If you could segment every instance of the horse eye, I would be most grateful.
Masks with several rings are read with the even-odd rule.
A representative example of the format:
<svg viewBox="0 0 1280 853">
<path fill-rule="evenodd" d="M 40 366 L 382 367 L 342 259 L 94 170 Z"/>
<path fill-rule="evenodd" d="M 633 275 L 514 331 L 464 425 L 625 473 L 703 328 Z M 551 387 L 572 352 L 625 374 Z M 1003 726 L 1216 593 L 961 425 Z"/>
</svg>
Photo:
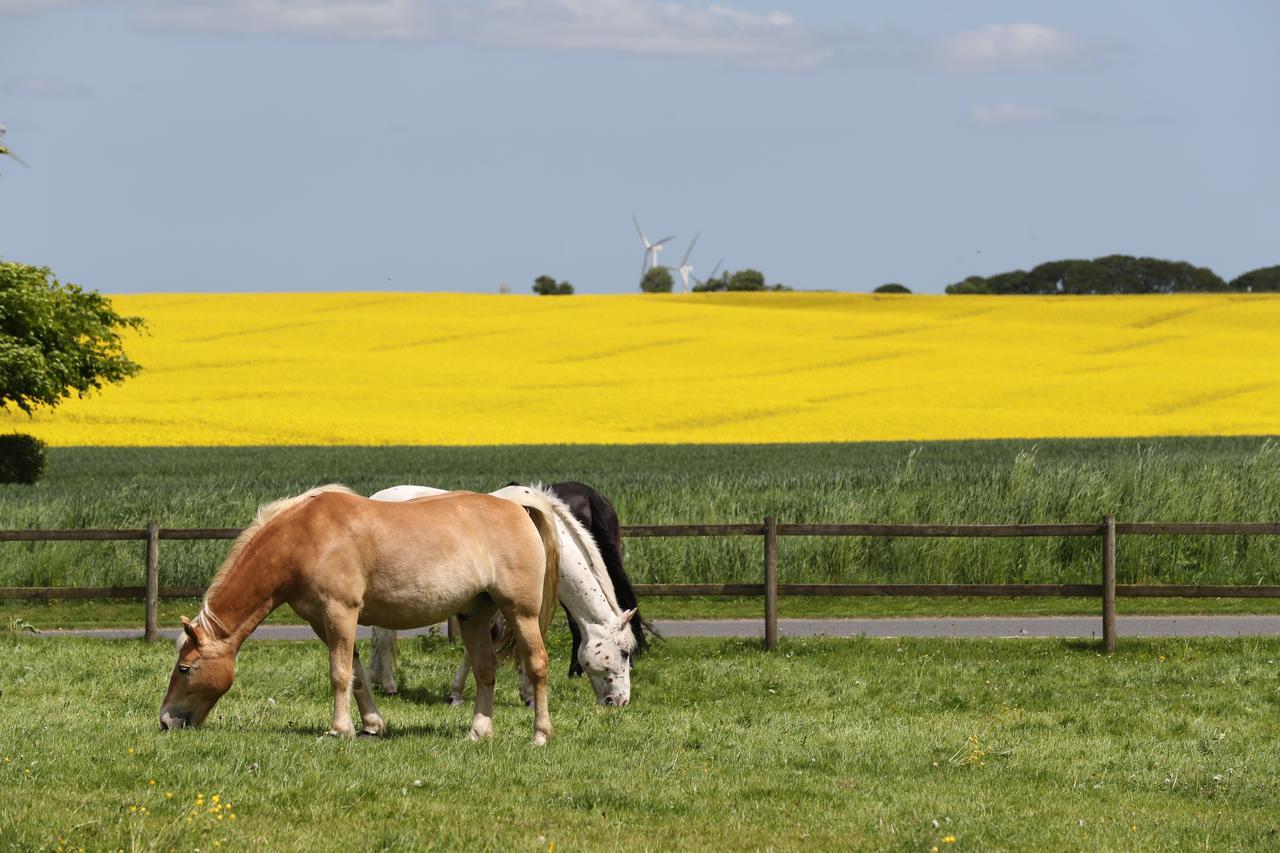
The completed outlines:
<svg viewBox="0 0 1280 853">
<path fill-rule="evenodd" d="M 179 672 L 185 674 L 189 672 L 191 667 L 184 665 L 180 665 L 178 668 Z"/>
</svg>

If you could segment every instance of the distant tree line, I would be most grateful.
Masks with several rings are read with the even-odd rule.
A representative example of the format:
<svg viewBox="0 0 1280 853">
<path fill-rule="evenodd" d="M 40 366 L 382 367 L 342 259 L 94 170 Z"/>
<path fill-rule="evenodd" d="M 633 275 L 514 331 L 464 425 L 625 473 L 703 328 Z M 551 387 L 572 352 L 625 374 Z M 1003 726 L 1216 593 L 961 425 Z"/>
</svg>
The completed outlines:
<svg viewBox="0 0 1280 853">
<path fill-rule="evenodd" d="M 763 273 L 757 270 L 749 268 L 733 272 L 726 271 L 719 276 L 695 283 L 692 289 L 697 292 L 736 291 L 789 291 L 793 289 L 779 283 L 768 285 Z"/>
<path fill-rule="evenodd" d="M 1206 267 L 1197 267 L 1187 262 L 1122 255 L 1111 255 L 1091 260 L 1062 260 L 1043 263 L 1029 271 L 1015 270 L 986 277 L 974 275 L 946 287 L 947 294 L 1069 294 L 1146 294 L 1204 292 L 1280 292 L 1280 265 L 1246 272 L 1229 283 Z"/>
</svg>

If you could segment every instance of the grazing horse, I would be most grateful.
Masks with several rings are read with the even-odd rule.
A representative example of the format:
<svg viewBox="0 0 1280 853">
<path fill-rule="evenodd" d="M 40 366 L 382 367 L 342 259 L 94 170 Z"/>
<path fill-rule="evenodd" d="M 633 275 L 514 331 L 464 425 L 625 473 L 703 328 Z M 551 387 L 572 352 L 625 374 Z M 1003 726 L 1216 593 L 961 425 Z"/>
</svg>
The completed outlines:
<svg viewBox="0 0 1280 853">
<path fill-rule="evenodd" d="M 631 658 L 636 648 L 632 626 L 636 610 L 623 610 L 615 598 L 606 563 L 590 533 L 583 528 L 566 505 L 542 491 L 555 512 L 555 523 L 560 545 L 560 566 L 558 596 L 571 621 L 578 625 L 586 640 L 575 649 L 575 659 L 588 677 L 601 704 L 623 706 L 629 704 Z M 372 664 L 375 677 L 394 684 L 395 631 L 374 627 Z M 435 488 L 405 485 L 388 488 L 373 495 L 372 499 L 381 501 L 428 500 L 445 492 Z M 469 656 L 465 655 L 450 688 L 450 704 L 460 704 L 469 668 Z M 514 484 L 491 493 L 495 497 L 518 499 L 529 487 Z M 531 698 L 527 682 L 522 680 L 522 693 L 528 702 Z"/>
<path fill-rule="evenodd" d="M 543 638 L 555 609 L 560 548 L 551 505 L 541 493 L 528 489 L 512 501 L 466 492 L 401 503 L 374 502 L 340 486 L 327 486 L 265 506 L 235 543 L 211 584 L 195 621 L 183 618 L 177 658 L 160 712 L 161 729 L 200 725 L 233 682 L 236 653 L 257 625 L 280 604 L 289 604 L 329 647 L 333 713 L 330 735 L 354 735 L 349 699 L 353 687 L 366 734 L 378 735 L 385 729 L 358 657 L 354 653 L 357 624 L 374 624 L 399 628 L 421 627 L 459 613 L 464 643 L 476 666 L 477 693 L 470 738 L 491 736 L 496 655 L 489 627 L 499 610 L 507 622 L 498 646 L 518 651 L 534 690 L 534 745 L 546 744 L 552 732 L 547 706 L 547 658 Z"/>
<path fill-rule="evenodd" d="M 551 485 L 550 489 L 567 505 L 574 516 L 591 534 L 604 560 L 618 605 L 625 610 L 637 610 L 636 616 L 629 622 L 636 643 L 631 659 L 639 658 L 649 648 L 645 632 L 650 627 L 638 613 L 638 598 L 623 567 L 622 546 L 619 518 L 613 505 L 607 497 L 592 487 L 577 481 L 563 481 Z M 570 664 L 569 677 L 582 676 L 583 671 L 578 661 L 578 651 L 581 645 L 581 632 L 575 621 L 570 617 L 569 624 L 573 639 L 573 657 Z"/>
</svg>

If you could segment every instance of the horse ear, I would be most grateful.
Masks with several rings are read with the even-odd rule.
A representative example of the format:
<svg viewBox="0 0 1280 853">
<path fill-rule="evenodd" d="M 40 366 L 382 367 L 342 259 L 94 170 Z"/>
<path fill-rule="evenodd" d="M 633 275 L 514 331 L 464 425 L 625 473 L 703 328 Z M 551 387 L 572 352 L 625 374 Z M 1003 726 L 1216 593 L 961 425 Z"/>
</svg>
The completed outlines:
<svg viewBox="0 0 1280 853">
<path fill-rule="evenodd" d="M 198 627 L 187 618 L 184 615 L 181 619 L 183 630 L 194 645 L 199 646 L 202 639 Z"/>
<path fill-rule="evenodd" d="M 620 627 L 628 624 L 635 615 L 637 611 L 637 608 L 633 608 L 624 612 L 619 623 Z"/>
</svg>

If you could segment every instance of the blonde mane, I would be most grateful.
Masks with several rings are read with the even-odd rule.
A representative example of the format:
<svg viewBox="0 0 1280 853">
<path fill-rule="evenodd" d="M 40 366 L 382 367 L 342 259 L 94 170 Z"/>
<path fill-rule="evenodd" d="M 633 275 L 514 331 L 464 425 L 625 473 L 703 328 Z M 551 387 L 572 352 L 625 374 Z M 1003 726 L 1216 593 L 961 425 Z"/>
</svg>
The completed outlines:
<svg viewBox="0 0 1280 853">
<path fill-rule="evenodd" d="M 253 521 L 240 534 L 234 541 L 223 563 L 210 582 L 202 600 L 202 605 L 207 605 L 211 597 L 220 587 L 230 569 L 251 542 L 267 523 L 284 512 L 310 499 L 322 494 L 334 492 L 355 495 L 354 491 L 344 485 L 338 484 L 329 484 L 314 488 L 300 495 L 279 499 L 260 506 Z"/>
</svg>

